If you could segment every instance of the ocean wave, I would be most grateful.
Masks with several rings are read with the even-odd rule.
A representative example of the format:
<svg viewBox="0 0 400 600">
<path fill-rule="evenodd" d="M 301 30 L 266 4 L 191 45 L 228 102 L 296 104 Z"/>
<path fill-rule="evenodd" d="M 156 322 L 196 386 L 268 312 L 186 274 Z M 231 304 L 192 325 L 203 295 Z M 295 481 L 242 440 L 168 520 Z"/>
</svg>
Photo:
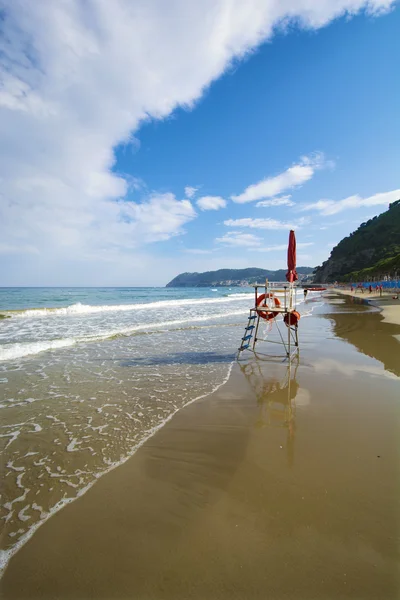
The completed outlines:
<svg viewBox="0 0 400 600">
<path fill-rule="evenodd" d="M 95 342 L 134 334 L 135 332 L 144 331 L 151 334 L 153 331 L 168 330 L 173 326 L 196 322 L 207 321 L 211 319 L 225 318 L 231 316 L 239 316 L 244 314 L 245 309 L 241 310 L 208 315 L 201 317 L 192 317 L 184 319 L 147 323 L 121 328 L 99 332 L 95 334 L 57 339 L 23 343 L 16 343 L 0 346 L 0 362 L 18 359 L 37 354 L 41 352 L 60 349 L 73 346 L 74 344 Z"/>
<path fill-rule="evenodd" d="M 53 350 L 67 347 L 75 344 L 76 340 L 72 338 L 63 338 L 65 339 L 60 339 L 23 343 L 8 344 L 0 347 L 0 361 L 7 361 L 38 353 L 47 350 Z"/>
<path fill-rule="evenodd" d="M 244 292 L 239 292 L 237 293 L 227 294 L 226 297 L 231 298 L 241 299 L 246 298 L 254 298 L 254 293 Z"/>
<path fill-rule="evenodd" d="M 190 299 L 164 300 L 146 303 L 110 305 L 88 305 L 77 303 L 66 307 L 34 308 L 11 311 L 2 311 L 4 316 L 15 318 L 27 318 L 46 317 L 59 315 L 63 316 L 102 313 L 109 312 L 122 312 L 138 310 L 150 310 L 174 307 L 190 306 L 195 305 L 222 304 L 234 301 L 240 299 L 246 300 L 254 295 L 247 293 L 245 294 L 233 294 L 226 297 L 214 298 Z"/>
</svg>

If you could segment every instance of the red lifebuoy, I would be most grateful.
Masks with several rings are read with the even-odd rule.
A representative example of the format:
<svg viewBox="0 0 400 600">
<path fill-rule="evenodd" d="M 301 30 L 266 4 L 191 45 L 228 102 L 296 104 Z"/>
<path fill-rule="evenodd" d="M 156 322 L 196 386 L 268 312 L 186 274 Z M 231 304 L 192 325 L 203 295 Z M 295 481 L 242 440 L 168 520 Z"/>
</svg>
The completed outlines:
<svg viewBox="0 0 400 600">
<path fill-rule="evenodd" d="M 284 319 L 284 321 L 287 327 L 292 326 L 293 326 L 297 327 L 300 319 L 300 315 L 297 311 L 293 311 L 293 312 L 285 314 Z"/>
<path fill-rule="evenodd" d="M 278 298 L 271 293 L 269 294 L 264 294 L 260 295 L 257 299 L 257 308 L 264 301 L 266 297 L 273 298 L 274 300 L 275 307 L 280 308 L 281 304 Z M 257 310 L 258 315 L 262 318 L 266 320 L 271 320 L 280 313 L 273 311 L 265 311 Z"/>
</svg>

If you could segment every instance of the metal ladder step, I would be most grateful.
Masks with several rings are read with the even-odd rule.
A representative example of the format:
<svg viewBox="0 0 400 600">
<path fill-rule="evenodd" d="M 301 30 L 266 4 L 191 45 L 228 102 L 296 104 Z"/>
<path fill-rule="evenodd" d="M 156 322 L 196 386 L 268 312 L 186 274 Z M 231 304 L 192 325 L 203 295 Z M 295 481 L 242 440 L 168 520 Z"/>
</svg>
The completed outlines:
<svg viewBox="0 0 400 600">
<path fill-rule="evenodd" d="M 239 351 L 240 352 L 249 348 L 251 344 L 250 340 L 252 339 L 254 332 L 253 330 L 257 327 L 253 324 L 250 323 L 255 321 L 254 320 L 258 318 L 259 314 L 254 314 L 254 315 L 250 313 L 250 315 L 248 318 L 248 323 L 246 327 L 245 326 L 245 334 L 243 338 L 242 336 L 242 342 L 240 348 L 238 349 Z"/>
</svg>

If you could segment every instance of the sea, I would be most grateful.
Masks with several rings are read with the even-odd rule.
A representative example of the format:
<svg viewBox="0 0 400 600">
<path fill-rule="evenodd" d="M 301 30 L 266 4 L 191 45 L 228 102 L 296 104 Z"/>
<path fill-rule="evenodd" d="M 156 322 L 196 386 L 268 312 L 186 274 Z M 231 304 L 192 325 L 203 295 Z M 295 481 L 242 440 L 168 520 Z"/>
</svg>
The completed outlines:
<svg viewBox="0 0 400 600">
<path fill-rule="evenodd" d="M 2 492 L 0 513 L 1 533 L 0 563 L 4 567 L 12 555 L 46 519 L 87 491 L 98 478 L 125 461 L 181 408 L 210 394 L 227 380 L 254 300 L 254 290 L 250 288 L 0 288 L 0 435 Z M 303 293 L 299 288 L 297 303 L 302 305 Z"/>
</svg>

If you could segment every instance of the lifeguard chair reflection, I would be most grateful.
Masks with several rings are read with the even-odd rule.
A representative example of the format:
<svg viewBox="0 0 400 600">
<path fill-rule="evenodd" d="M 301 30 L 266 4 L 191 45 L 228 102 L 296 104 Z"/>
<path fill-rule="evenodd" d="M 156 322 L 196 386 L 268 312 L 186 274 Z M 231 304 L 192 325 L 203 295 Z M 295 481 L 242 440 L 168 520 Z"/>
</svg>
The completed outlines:
<svg viewBox="0 0 400 600">
<path fill-rule="evenodd" d="M 297 381 L 297 371 L 299 363 L 298 359 L 292 361 L 288 366 L 278 365 L 272 371 L 269 363 L 268 376 L 263 368 L 263 362 L 258 360 L 245 363 L 239 363 L 240 369 L 254 390 L 259 410 L 255 425 L 259 428 L 279 428 L 287 430 L 285 445 L 288 466 L 293 467 L 294 459 L 296 428 L 296 400 L 300 387 Z"/>
</svg>

